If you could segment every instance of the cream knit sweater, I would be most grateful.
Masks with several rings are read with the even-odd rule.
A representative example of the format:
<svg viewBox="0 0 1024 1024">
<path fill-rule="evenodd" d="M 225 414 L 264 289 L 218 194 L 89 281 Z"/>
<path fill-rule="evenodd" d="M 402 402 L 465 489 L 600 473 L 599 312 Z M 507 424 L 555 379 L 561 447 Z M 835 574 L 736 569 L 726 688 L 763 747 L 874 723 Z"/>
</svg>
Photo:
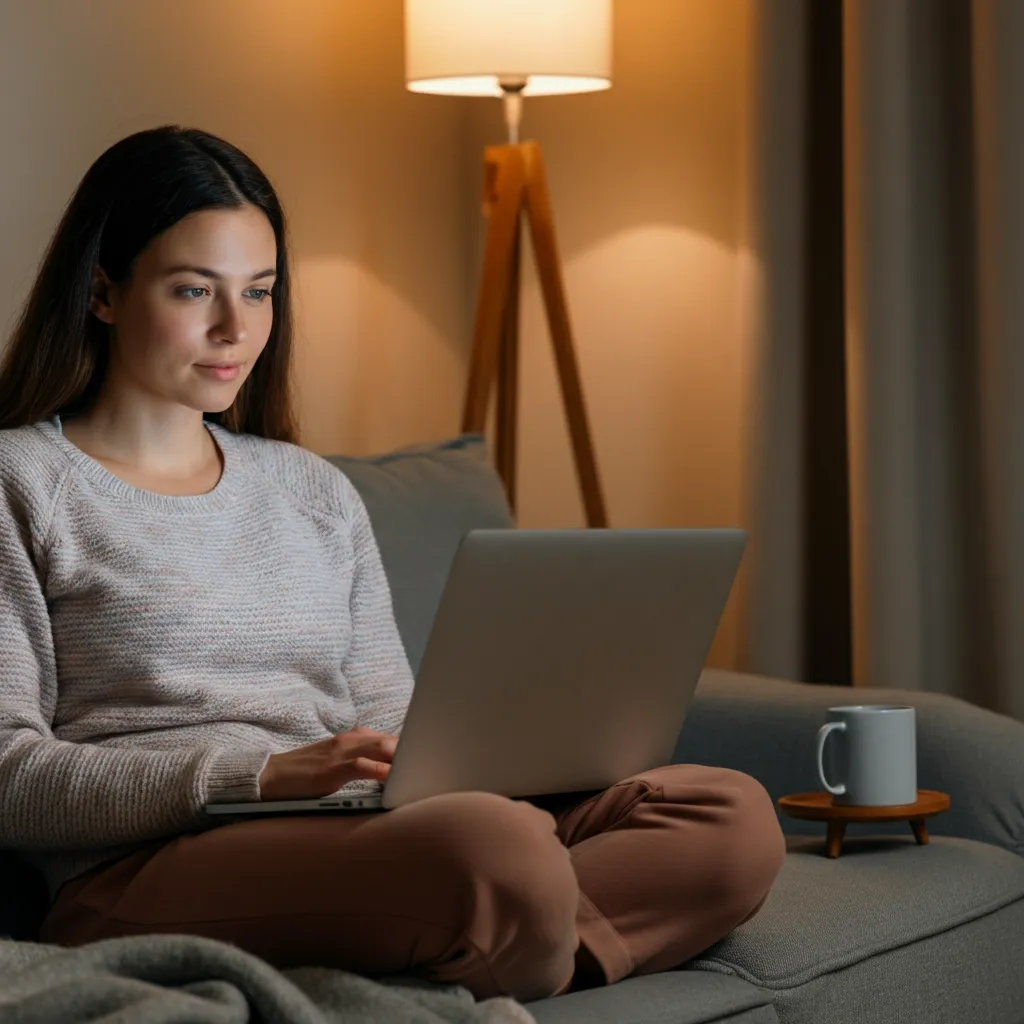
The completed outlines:
<svg viewBox="0 0 1024 1024">
<path fill-rule="evenodd" d="M 224 472 L 215 489 L 199 496 L 167 496 L 131 487 L 71 443 L 57 418 L 0 432 L 0 847 L 16 849 L 44 872 L 53 895 L 62 882 L 145 841 L 218 825 L 202 809 L 205 802 L 259 800 L 258 776 L 270 756 L 362 725 L 397 735 L 411 698 L 413 678 L 394 620 L 388 586 L 364 503 L 344 473 L 304 448 L 206 425 L 224 455 Z M 345 791 L 373 792 L 380 784 L 359 781 Z"/>
</svg>

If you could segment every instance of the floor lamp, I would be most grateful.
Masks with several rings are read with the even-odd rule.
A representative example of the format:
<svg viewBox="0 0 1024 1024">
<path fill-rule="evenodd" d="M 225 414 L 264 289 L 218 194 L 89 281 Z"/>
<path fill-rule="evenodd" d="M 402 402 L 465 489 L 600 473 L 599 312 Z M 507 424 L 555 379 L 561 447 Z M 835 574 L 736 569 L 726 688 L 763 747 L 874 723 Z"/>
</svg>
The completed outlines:
<svg viewBox="0 0 1024 1024">
<path fill-rule="evenodd" d="M 496 463 L 512 509 L 516 508 L 516 462 L 519 292 L 523 216 L 529 226 L 587 523 L 591 528 L 608 526 L 575 353 L 542 155 L 537 142 L 519 142 L 519 128 L 524 97 L 602 90 L 610 86 L 612 0 L 405 0 L 405 49 L 407 86 L 411 91 L 447 95 L 500 97 L 503 101 L 509 144 L 489 147 L 484 152 L 484 208 L 488 223 L 462 423 L 463 432 L 484 432 L 491 389 L 497 375 Z"/>
</svg>

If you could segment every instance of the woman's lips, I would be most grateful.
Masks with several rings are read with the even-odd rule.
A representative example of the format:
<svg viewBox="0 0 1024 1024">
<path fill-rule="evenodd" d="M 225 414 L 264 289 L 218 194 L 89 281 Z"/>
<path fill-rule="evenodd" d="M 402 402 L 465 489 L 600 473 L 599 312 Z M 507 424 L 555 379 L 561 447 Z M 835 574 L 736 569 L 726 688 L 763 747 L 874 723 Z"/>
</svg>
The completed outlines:
<svg viewBox="0 0 1024 1024">
<path fill-rule="evenodd" d="M 229 381 L 234 379 L 241 373 L 241 365 L 230 367 L 214 367 L 197 364 L 197 368 L 203 372 L 216 378 L 222 381 Z"/>
</svg>

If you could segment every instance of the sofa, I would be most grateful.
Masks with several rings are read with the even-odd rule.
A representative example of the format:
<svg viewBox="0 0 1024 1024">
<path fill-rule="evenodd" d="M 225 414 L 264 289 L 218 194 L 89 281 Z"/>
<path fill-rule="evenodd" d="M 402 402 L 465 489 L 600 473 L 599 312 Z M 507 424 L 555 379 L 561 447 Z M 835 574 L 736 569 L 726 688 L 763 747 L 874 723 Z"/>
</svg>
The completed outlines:
<svg viewBox="0 0 1024 1024">
<path fill-rule="evenodd" d="M 906 691 L 858 689 L 858 703 L 910 703 L 918 708 L 918 770 L 920 787 L 950 794 L 951 809 L 927 822 L 932 841 L 917 846 L 907 824 L 849 826 L 840 858 L 824 857 L 824 825 L 780 816 L 790 852 L 760 913 L 691 961 L 674 970 L 526 1004 L 538 1024 L 768 1024 L 996 1022 L 1024 1024 L 1024 724 L 947 696 Z M 418 668 L 454 552 L 468 529 L 515 526 L 482 435 L 466 435 L 367 458 L 327 456 L 350 477 L 367 505 L 390 584 L 396 618 L 413 669 Z M 806 684 L 711 669 L 705 670 L 673 753 L 673 762 L 728 766 L 755 776 L 776 800 L 784 794 L 819 789 L 812 760 L 814 735 L 830 705 L 852 701 L 849 688 Z M 7 854 L 0 868 L 0 933 L 31 939 L 43 907 L 40 883 Z"/>
</svg>

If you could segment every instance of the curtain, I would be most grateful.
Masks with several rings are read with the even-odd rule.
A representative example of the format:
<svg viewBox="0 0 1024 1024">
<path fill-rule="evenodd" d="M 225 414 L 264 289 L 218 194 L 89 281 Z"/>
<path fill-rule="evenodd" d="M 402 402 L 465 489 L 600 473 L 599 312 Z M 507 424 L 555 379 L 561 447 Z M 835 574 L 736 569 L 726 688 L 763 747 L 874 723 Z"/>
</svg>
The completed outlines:
<svg viewBox="0 0 1024 1024">
<path fill-rule="evenodd" d="M 1024 719 L 1024 184 L 1024 2 L 1007 0 L 755 0 L 751 255 L 756 265 L 749 454 L 749 565 L 743 616 L 742 666 L 750 671 L 811 681 L 944 692 Z"/>
</svg>

